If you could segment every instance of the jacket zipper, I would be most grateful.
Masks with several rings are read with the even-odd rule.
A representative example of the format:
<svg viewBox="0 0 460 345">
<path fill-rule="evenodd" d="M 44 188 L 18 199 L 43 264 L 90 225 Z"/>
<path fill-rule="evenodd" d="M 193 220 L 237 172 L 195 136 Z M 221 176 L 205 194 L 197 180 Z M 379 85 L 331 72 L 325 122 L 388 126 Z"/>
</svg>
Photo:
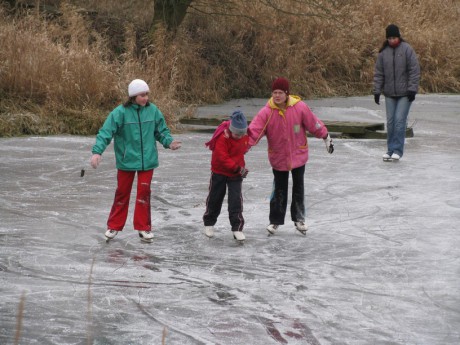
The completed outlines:
<svg viewBox="0 0 460 345">
<path fill-rule="evenodd" d="M 137 112 L 139 124 L 140 134 L 141 153 L 142 171 L 144 171 L 144 166 L 143 149 L 143 145 L 142 132 L 142 128 L 140 116 L 140 112 L 139 114 L 140 109 L 138 107 Z"/>
<path fill-rule="evenodd" d="M 282 115 L 282 120 L 284 128 L 285 131 L 289 132 L 289 130 L 287 127 L 287 121 L 286 117 L 287 107 L 286 108 Z M 292 169 L 292 152 L 290 148 L 289 147 L 288 158 L 289 156 L 287 164 L 288 166 L 288 170 L 291 171 Z M 291 139 L 288 133 L 287 132 L 288 145 L 286 146 L 290 147 L 293 145 L 295 144 L 291 142 Z M 295 135 L 294 136 L 295 138 Z"/>
<path fill-rule="evenodd" d="M 393 48 L 393 74 L 394 90 L 394 95 L 397 96 L 396 91 L 396 75 L 395 60 L 396 48 Z"/>
</svg>

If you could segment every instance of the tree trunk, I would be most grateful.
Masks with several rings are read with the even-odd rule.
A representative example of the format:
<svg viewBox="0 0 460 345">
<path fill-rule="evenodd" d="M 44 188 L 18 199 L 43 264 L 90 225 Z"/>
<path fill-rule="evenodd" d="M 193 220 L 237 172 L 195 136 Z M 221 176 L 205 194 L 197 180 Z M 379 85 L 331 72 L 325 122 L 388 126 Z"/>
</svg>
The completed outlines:
<svg viewBox="0 0 460 345">
<path fill-rule="evenodd" d="M 154 17 L 152 25 L 152 30 L 154 30 L 159 24 L 163 24 L 165 28 L 168 32 L 175 33 L 175 32 L 185 17 L 188 8 L 193 0 L 155 0 L 154 5 Z"/>
</svg>

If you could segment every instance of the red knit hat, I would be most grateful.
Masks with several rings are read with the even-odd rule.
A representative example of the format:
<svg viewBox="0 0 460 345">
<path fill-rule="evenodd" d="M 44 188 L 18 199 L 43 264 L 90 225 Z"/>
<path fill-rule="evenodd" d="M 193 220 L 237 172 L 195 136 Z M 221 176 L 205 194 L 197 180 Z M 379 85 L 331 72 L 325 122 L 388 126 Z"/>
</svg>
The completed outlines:
<svg viewBox="0 0 460 345">
<path fill-rule="evenodd" d="M 283 91 L 288 95 L 289 95 L 289 82 L 286 78 L 280 77 L 276 79 L 275 79 L 272 84 L 272 91 L 278 90 L 282 90 Z"/>
</svg>

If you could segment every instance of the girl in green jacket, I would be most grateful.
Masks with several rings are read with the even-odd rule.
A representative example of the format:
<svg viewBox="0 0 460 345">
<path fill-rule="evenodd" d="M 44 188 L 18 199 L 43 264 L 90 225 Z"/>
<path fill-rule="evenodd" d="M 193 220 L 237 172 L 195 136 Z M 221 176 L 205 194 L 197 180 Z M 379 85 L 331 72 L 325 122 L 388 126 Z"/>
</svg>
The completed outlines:
<svg viewBox="0 0 460 345">
<path fill-rule="evenodd" d="M 150 205 L 151 191 L 150 187 L 154 169 L 159 166 L 158 160 L 157 141 L 161 143 L 163 147 L 175 150 L 180 148 L 182 143 L 173 139 L 164 117 L 160 110 L 152 103 L 148 101 L 149 88 L 146 82 L 136 78 L 129 84 L 128 89 L 129 98 L 127 102 L 115 108 L 109 115 L 97 135 L 95 144 L 92 149 L 91 165 L 94 169 L 100 164 L 101 156 L 113 138 L 117 171 L 117 187 L 114 200 L 107 224 L 108 230 L 104 233 L 108 241 L 113 238 L 123 229 L 127 219 L 130 195 L 136 171 L 138 176 L 137 191 L 134 214 L 134 229 L 138 231 L 142 241 L 151 242 L 153 237 L 151 223 L 151 210 Z"/>
</svg>

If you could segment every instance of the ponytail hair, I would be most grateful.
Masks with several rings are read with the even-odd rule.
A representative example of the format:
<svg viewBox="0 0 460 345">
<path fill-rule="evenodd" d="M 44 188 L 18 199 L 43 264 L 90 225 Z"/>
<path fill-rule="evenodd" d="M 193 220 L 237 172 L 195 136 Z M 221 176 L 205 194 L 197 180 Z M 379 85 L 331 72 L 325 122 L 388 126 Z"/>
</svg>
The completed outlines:
<svg viewBox="0 0 460 345">
<path fill-rule="evenodd" d="M 129 97 L 123 104 L 124 107 L 127 107 L 131 105 L 132 104 L 134 104 L 134 99 L 135 101 L 136 96 L 132 96 L 134 97 Z"/>
</svg>

